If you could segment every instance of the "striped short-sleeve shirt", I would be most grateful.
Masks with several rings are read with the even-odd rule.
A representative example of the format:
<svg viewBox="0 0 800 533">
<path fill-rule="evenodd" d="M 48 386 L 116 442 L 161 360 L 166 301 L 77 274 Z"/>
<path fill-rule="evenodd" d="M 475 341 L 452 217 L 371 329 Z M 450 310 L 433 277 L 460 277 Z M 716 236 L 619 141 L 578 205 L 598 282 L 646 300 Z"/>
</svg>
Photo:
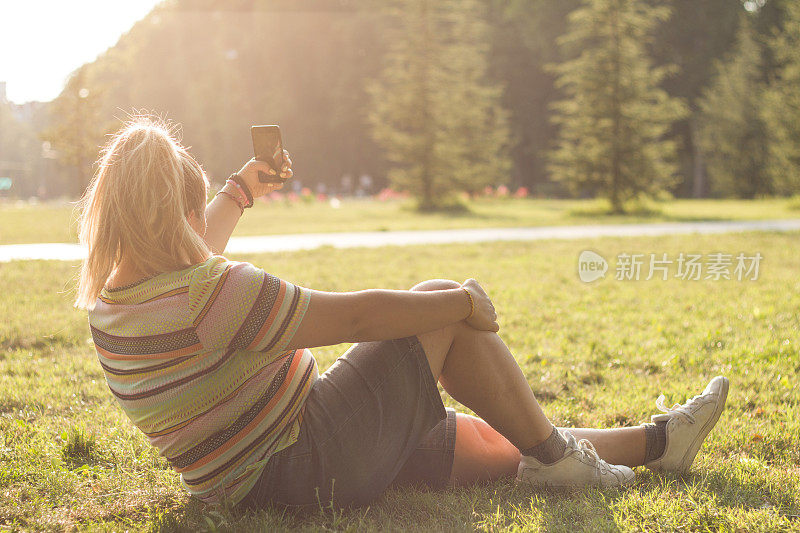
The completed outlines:
<svg viewBox="0 0 800 533">
<path fill-rule="evenodd" d="M 181 475 L 182 484 L 191 494 L 208 503 L 218 503 L 225 497 L 237 503 L 249 492 L 271 455 L 296 441 L 301 420 L 301 408 L 319 372 L 310 349 L 286 349 L 306 311 L 310 295 L 309 290 L 282 280 L 247 262 L 230 261 L 220 255 L 183 270 L 161 274 L 122 288 L 104 288 L 88 318 L 98 357 L 109 388 L 128 417 Z"/>
</svg>

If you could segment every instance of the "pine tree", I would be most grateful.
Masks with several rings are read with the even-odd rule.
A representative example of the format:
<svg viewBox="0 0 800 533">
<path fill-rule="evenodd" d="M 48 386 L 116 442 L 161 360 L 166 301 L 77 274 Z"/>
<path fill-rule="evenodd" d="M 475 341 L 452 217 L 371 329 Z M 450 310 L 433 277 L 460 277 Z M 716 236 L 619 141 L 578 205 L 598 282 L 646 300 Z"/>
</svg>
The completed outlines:
<svg viewBox="0 0 800 533">
<path fill-rule="evenodd" d="M 797 194 L 800 190 L 800 5 L 796 2 L 785 2 L 783 29 L 769 44 L 777 64 L 776 73 L 764 97 L 763 114 L 769 136 L 769 171 L 775 191 L 782 194 Z"/>
<path fill-rule="evenodd" d="M 656 65 L 673 63 L 677 68 L 675 74 L 664 80 L 662 86 L 670 95 L 683 98 L 689 110 L 688 116 L 674 127 L 682 178 L 672 189 L 678 195 L 697 197 L 709 196 L 709 188 L 704 151 L 701 146 L 701 117 L 699 102 L 714 76 L 714 64 L 734 46 L 739 18 L 745 10 L 741 2 L 726 0 L 705 0 L 698 2 L 682 0 L 661 0 L 672 9 L 670 18 L 655 29 L 652 56 Z"/>
<path fill-rule="evenodd" d="M 673 183 L 676 171 L 674 142 L 667 138 L 673 124 L 686 115 L 685 107 L 681 100 L 669 96 L 659 85 L 669 72 L 667 67 L 654 67 L 646 52 L 654 27 L 669 16 L 668 8 L 654 7 L 638 0 L 584 0 L 583 5 L 569 15 L 568 32 L 559 39 L 564 53 L 574 57 L 554 67 L 557 77 L 557 85 L 567 97 L 554 105 L 556 122 L 560 127 L 557 145 L 551 154 L 550 167 L 554 179 L 566 181 L 576 193 L 604 194 L 608 199 L 614 212 L 622 212 L 626 201 L 644 194 L 655 195 Z"/>
<path fill-rule="evenodd" d="M 448 203 L 453 192 L 458 189 L 474 192 L 506 175 L 511 163 L 505 151 L 508 141 L 507 115 L 500 105 L 502 87 L 487 80 L 488 28 L 481 11 L 482 4 L 476 0 L 403 0 L 395 3 L 393 13 L 399 28 L 393 37 L 382 74 L 371 86 L 372 104 L 371 122 L 375 139 L 386 149 L 388 158 L 393 165 L 389 175 L 392 183 L 417 197 L 420 209 L 425 210 L 440 207 Z"/>
<path fill-rule="evenodd" d="M 491 60 L 491 69 L 506 86 L 504 102 L 506 108 L 512 110 L 509 119 L 513 142 L 510 152 L 513 159 L 514 184 L 525 186 L 536 194 L 563 194 L 563 186 L 553 184 L 547 169 L 547 153 L 553 142 L 557 129 L 551 120 L 551 104 L 560 97 L 554 86 L 555 77 L 547 68 L 548 64 L 558 59 L 557 37 L 564 33 L 568 14 L 580 5 L 580 0 L 492 0 L 493 26 L 493 52 Z"/>
<path fill-rule="evenodd" d="M 735 47 L 726 61 L 716 63 L 716 77 L 705 93 L 700 105 L 702 115 L 701 144 L 705 154 L 712 190 L 717 194 L 749 198 L 773 192 L 767 170 L 768 148 L 766 126 L 761 116 L 764 89 L 761 47 L 757 41 L 751 19 L 752 15 L 743 14 Z"/>
</svg>

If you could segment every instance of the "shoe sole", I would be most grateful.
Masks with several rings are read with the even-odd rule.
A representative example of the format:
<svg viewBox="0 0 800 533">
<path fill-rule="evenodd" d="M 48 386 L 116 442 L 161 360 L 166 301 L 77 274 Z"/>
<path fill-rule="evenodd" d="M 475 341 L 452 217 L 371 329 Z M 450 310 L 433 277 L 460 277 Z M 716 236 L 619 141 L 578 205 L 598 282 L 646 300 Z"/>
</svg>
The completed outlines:
<svg viewBox="0 0 800 533">
<path fill-rule="evenodd" d="M 607 485 L 589 483 L 577 484 L 555 484 L 547 482 L 534 483 L 516 478 L 515 481 L 518 484 L 523 484 L 535 488 L 558 489 L 579 489 L 588 487 L 607 488 L 622 488 L 631 485 L 635 482 L 635 475 L 631 479 L 623 481 L 616 485 L 611 484 Z"/>
<path fill-rule="evenodd" d="M 552 484 L 548 483 L 537 484 L 533 484 L 529 482 L 517 480 L 516 483 L 521 484 L 535 488 L 553 489 L 558 490 L 581 489 L 589 487 L 600 488 L 624 488 L 630 486 L 635 482 L 635 478 L 628 481 L 622 482 L 616 485 L 587 484 L 567 485 Z"/>
<path fill-rule="evenodd" d="M 682 474 L 688 472 L 703 442 L 712 429 L 716 424 L 723 410 L 726 403 L 729 386 L 729 380 L 723 376 L 723 384 L 718 397 L 716 409 L 713 415 L 708 420 L 695 438 L 684 456 L 675 472 Z"/>
</svg>

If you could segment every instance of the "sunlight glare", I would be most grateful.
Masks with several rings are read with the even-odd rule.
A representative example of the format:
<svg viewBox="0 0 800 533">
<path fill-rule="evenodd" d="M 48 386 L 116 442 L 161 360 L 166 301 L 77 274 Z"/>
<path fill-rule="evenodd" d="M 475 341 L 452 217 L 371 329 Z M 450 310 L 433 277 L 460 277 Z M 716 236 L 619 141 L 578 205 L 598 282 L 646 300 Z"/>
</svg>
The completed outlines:
<svg viewBox="0 0 800 533">
<path fill-rule="evenodd" d="M 60 93 L 69 74 L 85 62 L 93 61 L 96 57 L 114 44 L 138 20 L 145 16 L 160 0 L 127 0 L 123 2 L 110 2 L 102 0 L 78 0 L 66 2 L 62 0 L 3 0 L 0 4 L 0 82 L 7 81 L 7 96 L 9 100 L 18 103 L 34 100 L 45 101 L 53 99 Z"/>
</svg>

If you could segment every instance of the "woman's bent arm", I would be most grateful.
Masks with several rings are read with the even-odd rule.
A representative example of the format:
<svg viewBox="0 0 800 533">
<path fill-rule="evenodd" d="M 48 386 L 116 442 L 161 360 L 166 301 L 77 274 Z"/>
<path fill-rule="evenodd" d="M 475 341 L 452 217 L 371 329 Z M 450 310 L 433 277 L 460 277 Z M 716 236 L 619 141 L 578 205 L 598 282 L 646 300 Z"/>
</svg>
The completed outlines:
<svg viewBox="0 0 800 533">
<path fill-rule="evenodd" d="M 207 225 L 206 233 L 203 237 L 206 243 L 214 254 L 222 254 L 232 233 L 236 226 L 241 216 L 241 212 L 236 204 L 230 199 L 222 195 L 215 196 L 207 205 L 205 213 Z M 222 190 L 228 190 L 227 185 Z"/>
<path fill-rule="evenodd" d="M 242 214 L 239 208 L 229 196 L 218 195 L 205 208 L 207 227 L 204 239 L 214 254 L 222 254 L 232 233 Z M 261 183 L 258 177 L 258 172 L 274 173 L 268 163 L 251 159 L 237 172 L 249 187 L 251 195 L 255 198 L 263 196 L 283 187 L 283 183 L 273 182 Z M 285 149 L 283 155 L 283 163 L 280 176 L 285 179 L 292 177 L 291 160 L 288 153 Z M 239 196 L 236 188 L 226 182 L 222 190 L 233 196 Z"/>
<path fill-rule="evenodd" d="M 350 342 L 374 341 L 399 338 L 435 330 L 464 319 L 470 314 L 471 308 L 470 300 L 462 288 L 430 291 L 418 291 L 375 289 L 341 293 L 310 290 L 311 296 L 305 315 L 287 349 L 308 348 Z"/>
</svg>

